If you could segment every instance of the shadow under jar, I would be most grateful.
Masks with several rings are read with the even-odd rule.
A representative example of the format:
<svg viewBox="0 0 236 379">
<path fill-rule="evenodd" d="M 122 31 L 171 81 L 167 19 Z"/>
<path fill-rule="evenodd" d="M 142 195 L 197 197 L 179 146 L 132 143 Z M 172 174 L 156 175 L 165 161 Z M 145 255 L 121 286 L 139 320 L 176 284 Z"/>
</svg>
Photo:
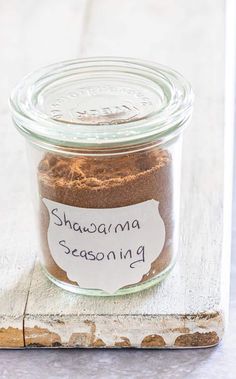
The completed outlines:
<svg viewBox="0 0 236 379">
<path fill-rule="evenodd" d="M 190 85 L 181 75 L 171 69 L 154 63 L 132 59 L 100 57 L 63 62 L 43 68 L 27 76 L 13 92 L 10 101 L 13 120 L 19 131 L 26 137 L 31 171 L 32 186 L 40 248 L 40 260 L 43 270 L 51 281 L 69 291 L 87 295 L 120 295 L 139 291 L 160 282 L 175 264 L 178 246 L 179 202 L 181 149 L 181 133 L 191 117 L 193 97 Z"/>
</svg>

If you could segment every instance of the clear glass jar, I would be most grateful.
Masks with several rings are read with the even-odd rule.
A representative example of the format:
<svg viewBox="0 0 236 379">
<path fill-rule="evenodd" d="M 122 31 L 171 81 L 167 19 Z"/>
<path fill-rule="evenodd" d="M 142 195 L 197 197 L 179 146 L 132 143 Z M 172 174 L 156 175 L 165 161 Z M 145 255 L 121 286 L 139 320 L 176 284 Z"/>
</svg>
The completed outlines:
<svg viewBox="0 0 236 379">
<path fill-rule="evenodd" d="M 102 57 L 63 62 L 43 68 L 27 76 L 13 92 L 10 101 L 13 120 L 17 128 L 26 138 L 28 148 L 40 251 L 40 260 L 43 270 L 51 281 L 69 291 L 87 295 L 119 295 L 139 291 L 160 282 L 169 272 L 175 263 L 178 249 L 179 200 L 181 149 L 181 133 L 191 117 L 193 97 L 190 85 L 180 74 L 166 67 L 149 62 L 132 59 Z"/>
</svg>

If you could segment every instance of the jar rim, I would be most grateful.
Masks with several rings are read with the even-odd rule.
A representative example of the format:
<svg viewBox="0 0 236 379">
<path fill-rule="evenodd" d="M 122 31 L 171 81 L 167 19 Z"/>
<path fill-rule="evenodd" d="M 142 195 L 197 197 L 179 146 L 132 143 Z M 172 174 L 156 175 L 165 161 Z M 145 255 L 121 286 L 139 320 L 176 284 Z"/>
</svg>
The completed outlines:
<svg viewBox="0 0 236 379">
<path fill-rule="evenodd" d="M 162 143 L 178 134 L 191 116 L 193 101 L 193 94 L 192 89 L 188 81 L 176 71 L 156 63 L 132 58 L 112 57 L 94 57 L 65 61 L 46 66 L 31 73 L 24 78 L 12 92 L 10 99 L 10 106 L 13 120 L 19 131 L 23 133 L 26 137 L 38 143 L 61 146 L 86 147 L 102 147 L 132 145 L 160 140 Z"/>
</svg>

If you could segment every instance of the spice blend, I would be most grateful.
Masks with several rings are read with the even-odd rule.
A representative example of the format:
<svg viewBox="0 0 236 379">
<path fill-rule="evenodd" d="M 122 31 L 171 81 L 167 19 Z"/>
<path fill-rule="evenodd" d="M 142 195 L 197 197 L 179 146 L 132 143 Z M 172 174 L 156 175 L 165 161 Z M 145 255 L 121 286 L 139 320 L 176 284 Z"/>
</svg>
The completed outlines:
<svg viewBox="0 0 236 379">
<path fill-rule="evenodd" d="M 156 147 L 151 149 L 123 155 L 93 156 L 86 155 L 69 157 L 53 153 L 47 153 L 40 162 L 38 168 L 38 178 L 40 198 L 40 224 L 41 246 L 43 254 L 45 267 L 49 274 L 61 281 L 77 285 L 69 280 L 65 272 L 55 263 L 50 252 L 47 235 L 49 224 L 49 216 L 48 211 L 42 200 L 44 198 L 60 203 L 76 207 L 97 209 L 123 207 L 154 199 L 159 202 L 159 211 L 165 225 L 165 243 L 160 255 L 153 262 L 149 271 L 143 275 L 141 282 L 147 281 L 171 266 L 174 246 L 173 207 L 173 193 L 172 160 L 170 152 Z"/>
</svg>

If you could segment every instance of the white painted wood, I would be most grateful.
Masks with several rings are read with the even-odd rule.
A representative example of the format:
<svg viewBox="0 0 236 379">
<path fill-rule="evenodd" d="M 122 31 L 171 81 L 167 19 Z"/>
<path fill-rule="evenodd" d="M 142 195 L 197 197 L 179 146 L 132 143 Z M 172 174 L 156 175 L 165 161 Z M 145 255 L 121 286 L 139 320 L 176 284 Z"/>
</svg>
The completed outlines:
<svg viewBox="0 0 236 379">
<path fill-rule="evenodd" d="M 137 1 L 133 0 L 67 1 L 53 0 L 36 2 L 32 1 L 22 2 L 15 0 L 1 5 L 0 24 L 9 23 L 0 33 L 0 42 L 7 53 L 0 62 L 1 72 L 11 74 L 3 78 L 4 91 L 0 93 L 2 123 L 6 125 L 7 132 L 1 129 L 2 138 L 6 140 L 4 149 L 0 152 L 3 164 L 0 168 L 4 184 L 0 189 L 5 218 L 0 230 L 4 230 L 4 238 L 1 242 L 1 250 L 4 263 L 1 269 L 4 273 L 0 278 L 2 293 L 0 300 L 0 327 L 19 326 L 21 339 L 23 318 L 25 330 L 25 345 L 53 346 L 118 347 L 124 346 L 147 347 L 177 347 L 215 344 L 222 336 L 225 325 L 224 319 L 227 306 L 228 284 L 222 280 L 229 272 L 229 246 L 223 250 L 223 194 L 224 158 L 224 0 L 218 0 L 155 0 Z M 13 129 L 6 114 L 6 95 L 9 89 L 23 74 L 40 65 L 59 60 L 71 58 L 77 55 L 83 56 L 100 55 L 125 55 L 158 61 L 177 69 L 192 82 L 196 97 L 193 123 L 185 135 L 183 160 L 180 257 L 179 262 L 169 277 L 159 286 L 135 295 L 113 298 L 88 298 L 65 292 L 48 282 L 36 264 L 27 302 L 26 302 L 35 252 L 26 189 L 26 170 L 23 161 L 23 145 Z M 176 338 L 185 335 L 180 344 L 175 345 Z M 230 197 L 230 188 L 225 187 Z M 225 212 L 225 221 L 230 216 Z M 221 266 L 221 261 L 228 262 Z M 30 234 L 27 228 L 30 224 Z"/>
<path fill-rule="evenodd" d="M 224 7 L 222 0 L 212 1 L 158 0 L 148 0 L 144 2 L 129 0 L 122 6 L 119 0 L 93 2 L 89 10 L 88 22 L 81 52 L 81 56 L 102 55 L 127 55 L 154 60 L 174 67 L 184 74 L 192 83 L 196 95 L 195 108 L 192 125 L 185 135 L 183 160 L 180 261 L 169 277 L 160 285 L 142 293 L 121 298 L 88 298 L 66 293 L 48 283 L 37 266 L 35 270 L 25 316 L 26 336 L 26 344 L 50 344 L 47 337 L 39 339 L 34 331 L 35 325 L 45 331 L 45 335 L 53 331 L 59 336 L 54 337 L 56 342 L 65 346 L 93 346 L 100 337 L 106 346 L 113 346 L 124 337 L 128 338 L 131 346 L 140 347 L 145 336 L 158 334 L 163 337 L 166 345 L 172 348 L 177 337 L 183 334 L 212 333 L 212 339 L 209 345 L 216 343 L 217 337 L 221 338 L 225 324 L 225 314 L 227 307 L 228 285 L 222 286 L 222 277 L 229 275 L 229 247 L 223 251 L 223 191 L 224 169 Z M 229 197 L 231 188 L 225 187 Z M 223 267 L 222 260 L 228 263 Z M 199 339 L 199 345 L 205 344 Z M 84 332 L 87 337 L 83 340 Z M 232 158 L 232 151 L 228 152 Z M 72 338 L 76 334 L 78 338 Z"/>
<path fill-rule="evenodd" d="M 69 1 L 57 0 L 36 2 L 32 0 L 23 2 L 15 0 L 0 3 L 0 46 L 1 50 L 0 69 L 1 74 L 0 113 L 1 126 L 0 131 L 1 146 L 0 153 L 0 196 L 1 202 L 0 235 L 0 347 L 15 347 L 24 346 L 23 325 L 23 318 L 34 264 L 36 248 L 32 228 L 31 196 L 30 195 L 24 142 L 12 125 L 8 111 L 8 98 L 11 90 L 21 77 L 39 65 L 50 63 L 54 61 L 72 58 L 79 52 L 79 38 L 83 31 L 83 17 L 86 6 L 86 0 L 78 2 L 74 0 Z"/>
</svg>

